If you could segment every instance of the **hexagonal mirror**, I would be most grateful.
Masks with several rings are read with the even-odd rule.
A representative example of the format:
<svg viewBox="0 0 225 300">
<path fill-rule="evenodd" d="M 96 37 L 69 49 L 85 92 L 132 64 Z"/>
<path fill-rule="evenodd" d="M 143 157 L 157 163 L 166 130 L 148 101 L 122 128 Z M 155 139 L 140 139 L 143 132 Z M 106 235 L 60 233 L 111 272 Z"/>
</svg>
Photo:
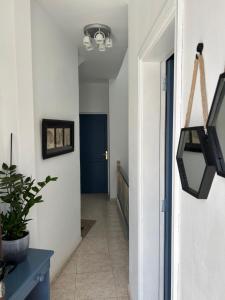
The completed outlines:
<svg viewBox="0 0 225 300">
<path fill-rule="evenodd" d="M 217 85 L 214 97 L 209 116 L 207 124 L 207 128 L 210 141 L 212 145 L 214 157 L 218 175 L 225 177 L 225 160 L 224 162 L 225 154 L 225 73 L 220 75 Z"/>
<path fill-rule="evenodd" d="M 208 196 L 215 173 L 215 169 L 214 162 L 211 149 L 210 149 L 207 136 L 205 133 L 204 127 L 192 127 L 188 128 L 182 128 L 180 138 L 177 154 L 177 162 L 181 180 L 182 188 L 187 192 L 193 196 L 200 199 L 206 199 Z"/>
</svg>

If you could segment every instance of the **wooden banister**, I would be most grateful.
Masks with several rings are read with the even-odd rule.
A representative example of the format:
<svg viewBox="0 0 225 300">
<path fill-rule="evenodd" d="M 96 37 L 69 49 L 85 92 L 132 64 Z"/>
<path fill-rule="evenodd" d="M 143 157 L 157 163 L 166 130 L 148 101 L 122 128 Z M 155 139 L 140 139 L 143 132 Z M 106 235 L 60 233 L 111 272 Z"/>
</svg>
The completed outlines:
<svg viewBox="0 0 225 300">
<path fill-rule="evenodd" d="M 121 166 L 120 161 L 117 161 L 117 198 L 119 202 L 122 213 L 127 226 L 129 225 L 129 188 L 128 179 L 126 175 Z"/>
</svg>

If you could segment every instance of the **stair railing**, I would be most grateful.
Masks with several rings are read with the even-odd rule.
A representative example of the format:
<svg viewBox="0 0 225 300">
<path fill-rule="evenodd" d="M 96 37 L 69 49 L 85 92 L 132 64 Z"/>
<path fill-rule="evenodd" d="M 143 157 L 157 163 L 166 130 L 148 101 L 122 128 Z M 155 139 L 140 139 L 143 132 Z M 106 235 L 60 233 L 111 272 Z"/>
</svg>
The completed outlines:
<svg viewBox="0 0 225 300">
<path fill-rule="evenodd" d="M 124 171 L 121 166 L 120 161 L 117 161 L 117 199 L 118 199 L 122 214 L 125 222 L 128 227 L 129 225 L 129 186 L 128 179 L 125 172 Z"/>
</svg>

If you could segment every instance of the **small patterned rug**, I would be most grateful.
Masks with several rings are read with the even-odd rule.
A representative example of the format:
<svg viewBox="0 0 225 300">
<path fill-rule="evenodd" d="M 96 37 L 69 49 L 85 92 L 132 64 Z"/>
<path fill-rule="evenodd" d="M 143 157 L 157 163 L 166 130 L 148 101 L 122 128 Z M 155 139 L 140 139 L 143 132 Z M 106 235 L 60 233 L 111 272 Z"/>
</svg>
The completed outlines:
<svg viewBox="0 0 225 300">
<path fill-rule="evenodd" d="M 81 219 L 81 236 L 84 238 L 96 222 L 96 220 L 93 220 Z"/>
</svg>

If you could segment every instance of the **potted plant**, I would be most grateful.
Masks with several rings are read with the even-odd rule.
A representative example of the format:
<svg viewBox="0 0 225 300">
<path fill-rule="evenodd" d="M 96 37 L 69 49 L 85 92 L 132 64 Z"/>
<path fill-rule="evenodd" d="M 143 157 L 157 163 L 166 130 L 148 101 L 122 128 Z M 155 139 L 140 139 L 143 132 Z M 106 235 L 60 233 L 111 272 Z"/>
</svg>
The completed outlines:
<svg viewBox="0 0 225 300">
<path fill-rule="evenodd" d="M 28 216 L 30 210 L 35 204 L 43 202 L 40 192 L 49 182 L 57 180 L 57 177 L 53 177 L 47 176 L 45 180 L 40 182 L 37 182 L 33 179 L 17 172 L 17 167 L 14 165 L 8 166 L 7 164 L 3 163 L 0 173 L 0 197 L 2 209 L 0 214 L 2 235 L 2 249 L 3 259 L 8 262 L 19 263 L 25 259 L 29 246 L 29 233 L 27 230 L 27 225 L 30 220 Z"/>
</svg>

